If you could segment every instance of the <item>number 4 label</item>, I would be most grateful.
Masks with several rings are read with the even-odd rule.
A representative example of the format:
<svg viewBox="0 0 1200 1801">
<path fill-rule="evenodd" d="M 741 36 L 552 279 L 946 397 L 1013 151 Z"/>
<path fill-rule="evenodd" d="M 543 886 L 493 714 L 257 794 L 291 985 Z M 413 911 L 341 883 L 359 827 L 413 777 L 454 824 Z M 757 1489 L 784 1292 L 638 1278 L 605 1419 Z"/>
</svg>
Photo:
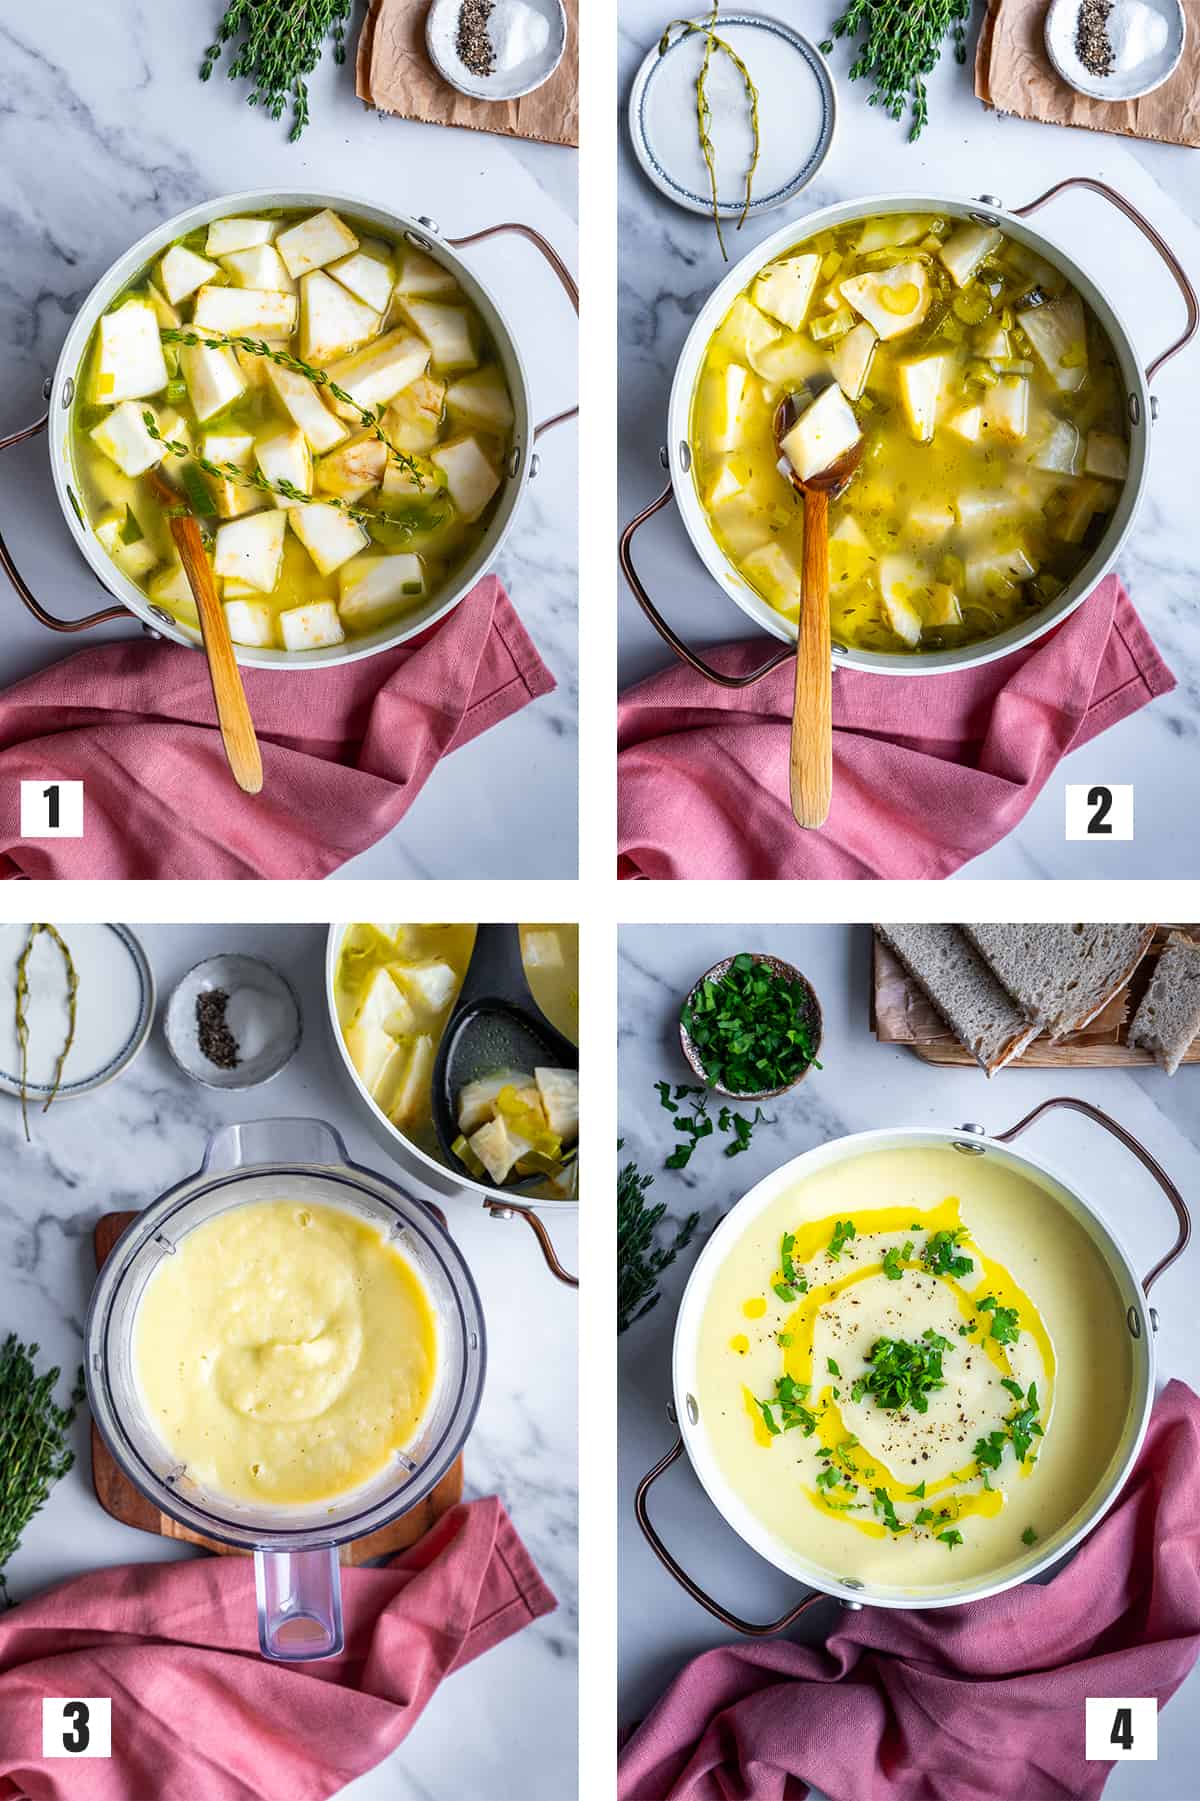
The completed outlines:
<svg viewBox="0 0 1200 1801">
<path fill-rule="evenodd" d="M 82 781 L 61 781 L 49 777 L 36 780 L 23 780 L 20 784 L 20 834 L 22 838 L 32 840 L 69 837 L 82 838 L 84 834 L 84 785 Z"/>
<path fill-rule="evenodd" d="M 1065 837 L 1067 841 L 1105 842 L 1110 841 L 1132 841 L 1134 837 L 1134 785 L 1090 784 L 1076 785 L 1068 784 L 1065 790 Z"/>
<path fill-rule="evenodd" d="M 1087 1761 L 1155 1761 L 1158 1754 L 1157 1700 L 1153 1697 L 1117 1698 L 1088 1698 L 1085 1702 L 1085 1756 Z"/>
<path fill-rule="evenodd" d="M 103 1697 L 78 1699 L 43 1698 L 43 1756 L 48 1758 L 86 1757 L 108 1759 L 111 1755 L 111 1699 Z"/>
</svg>

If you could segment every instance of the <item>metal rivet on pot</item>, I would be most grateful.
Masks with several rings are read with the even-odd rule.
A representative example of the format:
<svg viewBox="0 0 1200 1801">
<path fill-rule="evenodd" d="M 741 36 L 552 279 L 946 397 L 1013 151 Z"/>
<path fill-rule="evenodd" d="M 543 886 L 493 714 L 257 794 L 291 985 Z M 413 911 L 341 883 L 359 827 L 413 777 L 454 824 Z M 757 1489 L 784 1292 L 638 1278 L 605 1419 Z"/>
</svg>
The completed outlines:
<svg viewBox="0 0 1200 1801">
<path fill-rule="evenodd" d="M 685 1398 L 685 1406 L 689 1421 L 694 1425 L 698 1424 L 699 1418 L 699 1409 L 698 1404 L 694 1396 L 689 1393 Z"/>
<path fill-rule="evenodd" d="M 952 1140 L 952 1147 L 963 1154 L 973 1156 L 983 1155 L 985 1146 L 965 1142 Z M 978 1136 L 986 1136 L 986 1128 L 980 1124 L 972 1122 L 964 1122 L 958 1130 Z"/>
<path fill-rule="evenodd" d="M 1142 418 L 1140 399 L 1136 393 L 1131 393 L 1129 397 L 1128 409 L 1131 422 L 1135 427 L 1140 423 Z"/>
<path fill-rule="evenodd" d="M 497 1205 L 491 1205 L 487 1210 L 491 1218 L 497 1220 L 511 1220 L 514 1216 L 512 1207 Z"/>
<path fill-rule="evenodd" d="M 1159 414 L 1159 401 L 1157 396 L 1151 394 L 1150 399 L 1150 417 L 1152 421 L 1157 421 Z"/>
<path fill-rule="evenodd" d="M 848 652 L 847 647 L 834 642 L 831 647 L 834 658 L 847 656 Z"/>
<path fill-rule="evenodd" d="M 842 1598 L 841 1603 L 842 1608 L 849 1611 L 859 1611 L 863 1610 L 863 1603 L 858 1601 L 845 1598 Z"/>
<path fill-rule="evenodd" d="M 529 476 L 531 480 L 537 477 L 540 470 L 540 456 L 535 452 L 530 459 L 529 472 Z"/>
<path fill-rule="evenodd" d="M 186 1473 L 186 1465 L 181 1464 L 174 1467 L 165 1478 L 165 1481 L 168 1486 L 174 1486 Z"/>
<path fill-rule="evenodd" d="M 843 1586 L 853 1590 L 858 1591 L 863 1588 L 863 1584 L 860 1580 L 852 1578 L 843 1578 Z M 857 1603 L 846 1603 L 849 1605 L 862 1605 Z"/>
<path fill-rule="evenodd" d="M 515 445 L 509 455 L 507 470 L 510 477 L 516 477 L 520 466 L 521 454 L 521 447 Z M 533 473 L 531 464 L 531 474 Z"/>
<path fill-rule="evenodd" d="M 155 1234 L 153 1242 L 170 1254 L 175 1254 L 177 1246 L 162 1233 L 159 1232 Z"/>
<path fill-rule="evenodd" d="M 64 384 L 60 406 L 65 410 L 71 406 L 75 393 L 75 383 L 73 377 L 68 377 Z"/>
<path fill-rule="evenodd" d="M 53 384 L 53 379 L 50 375 L 43 379 L 42 390 L 43 398 L 49 400 Z"/>
<path fill-rule="evenodd" d="M 997 219 L 990 214 L 972 211 L 968 216 L 972 222 L 985 226 L 995 228 L 998 224 Z M 994 196 L 980 196 L 985 203 L 992 205 L 1000 205 L 999 201 Z"/>
<path fill-rule="evenodd" d="M 680 450 L 679 450 L 681 465 L 685 473 L 690 471 L 692 462 L 692 457 L 690 446 L 686 440 L 680 442 Z"/>
<path fill-rule="evenodd" d="M 664 469 L 669 468 L 669 455 L 665 446 L 661 447 L 658 453 L 660 464 Z"/>
<path fill-rule="evenodd" d="M 1135 1307 L 1131 1305 L 1128 1309 L 1126 1315 L 1127 1325 L 1132 1337 L 1139 1341 L 1142 1335 L 1140 1318 Z"/>
<path fill-rule="evenodd" d="M 673 1400 L 667 1403 L 666 1410 L 668 1417 L 672 1424 L 677 1424 L 677 1415 Z"/>
<path fill-rule="evenodd" d="M 476 1333 L 472 1332 L 468 1334 L 468 1347 L 472 1350 L 477 1350 L 479 1346 L 479 1339 Z"/>
<path fill-rule="evenodd" d="M 1149 1317 L 1152 1330 L 1157 1333 L 1159 1329 L 1159 1320 L 1156 1309 L 1152 1307 L 1149 1310 Z"/>
</svg>

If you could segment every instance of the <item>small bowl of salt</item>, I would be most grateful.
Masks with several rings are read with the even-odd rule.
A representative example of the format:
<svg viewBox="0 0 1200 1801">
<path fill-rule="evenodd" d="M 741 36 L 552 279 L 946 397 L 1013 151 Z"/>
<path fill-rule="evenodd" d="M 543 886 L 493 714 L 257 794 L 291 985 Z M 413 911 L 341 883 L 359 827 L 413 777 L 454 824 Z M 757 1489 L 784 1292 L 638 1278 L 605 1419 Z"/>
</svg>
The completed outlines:
<svg viewBox="0 0 1200 1801">
<path fill-rule="evenodd" d="M 1054 0 L 1046 16 L 1045 38 L 1048 55 L 1059 76 L 1077 91 L 1101 101 L 1122 102 L 1138 99 L 1163 85 L 1177 70 L 1185 47 L 1187 24 L 1181 0 Z"/>
<path fill-rule="evenodd" d="M 272 965 L 250 955 L 232 953 L 213 956 L 191 968 L 175 987 L 167 1003 L 164 1026 L 168 1047 L 177 1064 L 189 1077 L 206 1086 L 226 1090 L 245 1090 L 270 1080 L 285 1067 L 302 1041 L 301 1009 L 292 987 Z"/>
<path fill-rule="evenodd" d="M 541 87 L 559 67 L 566 46 L 567 22 L 563 0 L 434 0 L 426 19 L 426 42 L 431 59 L 440 76 L 460 93 L 485 101 L 513 101 Z"/>
</svg>

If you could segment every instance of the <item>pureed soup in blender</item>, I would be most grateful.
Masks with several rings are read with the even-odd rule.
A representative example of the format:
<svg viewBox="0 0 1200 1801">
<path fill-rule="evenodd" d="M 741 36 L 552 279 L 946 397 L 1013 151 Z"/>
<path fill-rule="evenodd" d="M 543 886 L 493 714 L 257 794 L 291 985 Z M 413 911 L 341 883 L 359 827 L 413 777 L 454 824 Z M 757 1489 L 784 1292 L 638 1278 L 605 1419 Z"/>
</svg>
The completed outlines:
<svg viewBox="0 0 1200 1801">
<path fill-rule="evenodd" d="M 335 1206 L 280 1199 L 234 1206 L 190 1231 L 150 1277 L 136 1313 L 133 1337 L 134 1370 L 143 1405 L 164 1445 L 201 1487 L 234 1500 L 288 1506 L 330 1501 L 370 1481 L 416 1439 L 434 1392 L 438 1366 L 438 1327 L 432 1303 L 416 1270 L 376 1227 Z"/>
<path fill-rule="evenodd" d="M 1045 1190 L 998 1160 L 935 1147 L 877 1151 L 825 1168 L 780 1195 L 739 1238 L 716 1275 L 701 1324 L 696 1373 L 701 1418 L 724 1476 L 751 1513 L 793 1552 L 835 1576 L 882 1588 L 920 1590 L 999 1573 L 1076 1524 L 1110 1468 L 1127 1421 L 1132 1389 L 1131 1356 L 1120 1297 L 1107 1267 L 1084 1229 Z"/>
</svg>

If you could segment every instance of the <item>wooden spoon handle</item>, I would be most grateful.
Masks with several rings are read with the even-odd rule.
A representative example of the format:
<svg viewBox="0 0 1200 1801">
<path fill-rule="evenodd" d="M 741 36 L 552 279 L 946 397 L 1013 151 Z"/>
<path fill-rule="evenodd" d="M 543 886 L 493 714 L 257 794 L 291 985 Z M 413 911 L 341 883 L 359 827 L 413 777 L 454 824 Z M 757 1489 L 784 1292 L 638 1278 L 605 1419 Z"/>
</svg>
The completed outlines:
<svg viewBox="0 0 1200 1801">
<path fill-rule="evenodd" d="M 264 783 L 261 755 L 227 624 L 197 521 L 191 515 L 172 517 L 171 531 L 196 602 L 219 725 L 229 766 L 238 786 L 251 795 L 260 792 Z"/>
<path fill-rule="evenodd" d="M 821 489 L 806 490 L 804 503 L 802 600 L 798 629 L 796 680 L 790 751 L 790 791 L 793 814 L 799 826 L 815 830 L 825 823 L 830 809 L 832 788 L 832 670 L 828 591 L 828 495 Z"/>
</svg>

